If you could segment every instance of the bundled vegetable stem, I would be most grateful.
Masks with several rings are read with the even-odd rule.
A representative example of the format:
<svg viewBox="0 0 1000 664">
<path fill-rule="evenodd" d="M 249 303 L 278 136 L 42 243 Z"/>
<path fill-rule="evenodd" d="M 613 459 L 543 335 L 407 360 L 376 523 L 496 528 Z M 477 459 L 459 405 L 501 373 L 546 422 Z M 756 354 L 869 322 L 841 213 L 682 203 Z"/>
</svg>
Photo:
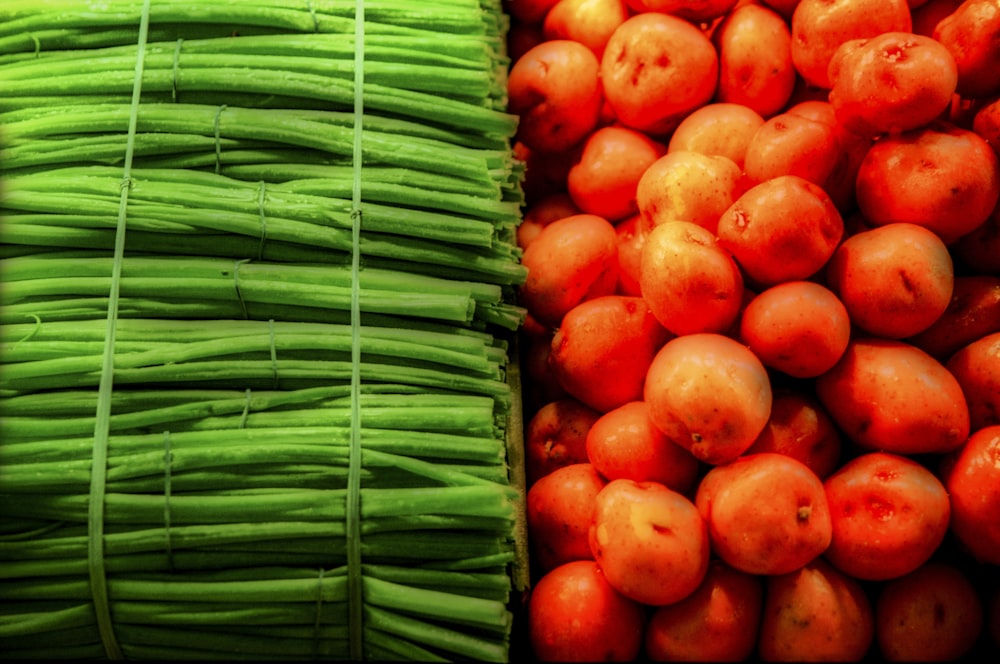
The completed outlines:
<svg viewBox="0 0 1000 664">
<path fill-rule="evenodd" d="M 526 315 L 512 296 L 525 277 L 515 233 L 520 220 L 522 164 L 511 156 L 516 117 L 506 112 L 506 20 L 498 0 L 367 0 L 358 30 L 356 0 L 141 1 L 13 0 L 0 7 L 0 413 L 0 641 L 11 658 L 312 659 L 508 660 L 512 592 L 524 586 L 523 491 L 516 471 L 519 405 L 507 343 Z M 354 59 L 363 52 L 363 89 Z"/>
</svg>

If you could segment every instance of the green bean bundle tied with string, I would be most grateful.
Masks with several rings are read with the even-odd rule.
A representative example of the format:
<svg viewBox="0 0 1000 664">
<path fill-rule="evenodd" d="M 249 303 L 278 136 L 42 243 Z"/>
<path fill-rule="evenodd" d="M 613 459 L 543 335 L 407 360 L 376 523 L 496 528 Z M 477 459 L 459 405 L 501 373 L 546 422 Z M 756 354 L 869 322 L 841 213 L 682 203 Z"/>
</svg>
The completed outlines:
<svg viewBox="0 0 1000 664">
<path fill-rule="evenodd" d="M 506 19 L 499 0 L 212 0 L 11 0 L 0 6 L 0 391 L 0 653 L 9 658 L 456 660 L 508 662 L 515 597 L 527 580 L 517 368 L 511 343 L 525 315 L 513 295 L 526 276 L 517 242 L 523 166 L 511 153 L 517 119 L 506 111 Z"/>
</svg>

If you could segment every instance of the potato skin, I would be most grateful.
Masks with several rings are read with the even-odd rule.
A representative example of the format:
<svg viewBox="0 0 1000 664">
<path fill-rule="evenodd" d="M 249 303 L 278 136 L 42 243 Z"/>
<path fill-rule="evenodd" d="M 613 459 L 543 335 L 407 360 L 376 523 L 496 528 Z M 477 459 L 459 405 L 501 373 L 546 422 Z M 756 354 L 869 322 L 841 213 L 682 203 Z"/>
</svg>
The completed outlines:
<svg viewBox="0 0 1000 664">
<path fill-rule="evenodd" d="M 913 345 L 901 341 L 860 336 L 851 342 L 839 362 L 828 372 L 816 379 L 817 396 L 839 427 L 855 442 L 863 448 L 903 454 L 947 453 L 962 445 L 971 431 L 969 410 L 958 381 L 939 361 Z"/>
</svg>

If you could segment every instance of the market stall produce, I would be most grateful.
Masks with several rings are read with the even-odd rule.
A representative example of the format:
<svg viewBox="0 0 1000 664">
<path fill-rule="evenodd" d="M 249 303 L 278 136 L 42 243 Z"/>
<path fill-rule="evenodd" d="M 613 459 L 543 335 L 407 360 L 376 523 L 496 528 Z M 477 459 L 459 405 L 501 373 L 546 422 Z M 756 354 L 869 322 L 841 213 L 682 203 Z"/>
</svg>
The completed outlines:
<svg viewBox="0 0 1000 664">
<path fill-rule="evenodd" d="M 526 162 L 524 221 L 518 235 L 529 277 L 518 291 L 527 312 L 522 338 L 528 524 L 533 580 L 525 627 L 532 654 L 544 661 L 897 661 L 996 658 L 1000 650 L 1000 354 L 1000 5 L 994 0 L 511 0 L 509 105 L 521 118 L 514 149 Z"/>
<path fill-rule="evenodd" d="M 513 291 L 525 278 L 514 233 L 520 219 L 522 166 L 510 152 L 517 118 L 506 111 L 506 17 L 497 1 L 175 0 L 29 0 L 0 6 L 0 307 L 0 653 L 6 658 L 508 660 L 516 594 L 526 585 L 519 385 L 511 349 L 524 314 Z"/>
</svg>

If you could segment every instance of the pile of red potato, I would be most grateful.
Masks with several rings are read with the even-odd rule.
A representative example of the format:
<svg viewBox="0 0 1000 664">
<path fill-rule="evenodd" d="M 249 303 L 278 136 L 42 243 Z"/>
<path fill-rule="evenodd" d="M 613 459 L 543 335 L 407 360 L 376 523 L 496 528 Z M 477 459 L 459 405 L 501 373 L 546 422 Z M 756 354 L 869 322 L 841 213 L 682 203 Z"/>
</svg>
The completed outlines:
<svg viewBox="0 0 1000 664">
<path fill-rule="evenodd" d="M 947 660 L 1000 650 L 1000 0 L 509 0 L 509 109 L 521 118 L 515 150 L 526 165 L 524 220 L 518 234 L 529 275 L 518 296 L 530 315 L 520 335 L 532 586 L 526 600 L 525 638 L 533 658 L 544 661 L 658 661 Z"/>
</svg>

